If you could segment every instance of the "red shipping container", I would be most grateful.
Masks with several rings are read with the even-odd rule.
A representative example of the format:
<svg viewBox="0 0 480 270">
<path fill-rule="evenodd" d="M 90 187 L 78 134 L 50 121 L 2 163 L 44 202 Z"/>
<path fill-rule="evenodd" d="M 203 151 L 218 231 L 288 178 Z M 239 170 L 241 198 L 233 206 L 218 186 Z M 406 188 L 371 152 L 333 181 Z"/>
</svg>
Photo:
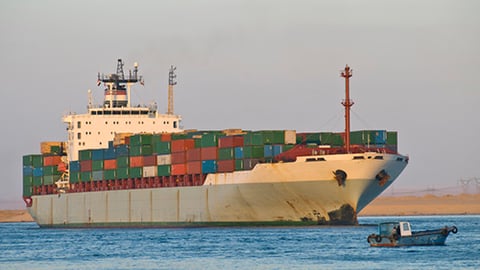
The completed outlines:
<svg viewBox="0 0 480 270">
<path fill-rule="evenodd" d="M 156 155 L 154 156 L 144 156 L 143 158 L 143 162 L 144 166 L 156 166 L 157 164 L 157 157 Z"/>
<path fill-rule="evenodd" d="M 244 137 L 242 136 L 225 136 L 227 137 L 222 137 L 218 139 L 218 144 L 219 148 L 230 148 L 242 146 L 244 145 Z"/>
<path fill-rule="evenodd" d="M 165 134 L 161 134 L 161 141 L 164 142 L 170 142 L 171 140 L 171 133 L 167 133 Z"/>
<path fill-rule="evenodd" d="M 85 161 L 80 161 L 80 171 L 83 172 L 88 172 L 92 171 L 92 160 L 83 160 Z"/>
<path fill-rule="evenodd" d="M 143 163 L 143 158 L 145 157 L 141 156 L 134 156 L 130 157 L 130 168 L 138 167 L 142 167 L 144 166 Z"/>
<path fill-rule="evenodd" d="M 172 153 L 175 152 L 180 152 L 185 151 L 189 149 L 195 148 L 195 144 L 194 139 L 184 139 L 180 140 L 175 140 L 171 141 L 171 149 Z"/>
<path fill-rule="evenodd" d="M 104 160 L 104 170 L 108 170 L 117 169 L 117 160 L 115 159 L 106 159 L 108 160 Z"/>
<path fill-rule="evenodd" d="M 174 164 L 185 164 L 186 162 L 186 152 L 184 151 L 182 152 L 173 152 L 171 155 L 171 163 Z"/>
<path fill-rule="evenodd" d="M 217 171 L 220 172 L 233 172 L 235 169 L 235 160 L 218 160 L 217 163 Z"/>
<path fill-rule="evenodd" d="M 64 162 L 60 162 L 57 167 L 57 171 L 60 172 L 65 172 L 67 170 L 67 166 Z"/>
<path fill-rule="evenodd" d="M 218 155 L 217 152 L 217 147 L 207 147 L 203 148 L 199 148 L 201 149 L 201 160 L 217 160 Z"/>
<path fill-rule="evenodd" d="M 186 171 L 186 165 L 185 163 L 183 164 L 172 164 L 171 167 L 171 175 L 183 175 L 187 174 Z"/>
<path fill-rule="evenodd" d="M 193 161 L 191 162 L 187 162 L 187 174 L 200 174 L 202 170 L 202 162 L 200 161 Z"/>
<path fill-rule="evenodd" d="M 55 166 L 61 163 L 61 156 L 44 156 L 43 158 L 43 162 L 44 166 Z"/>
<path fill-rule="evenodd" d="M 186 153 L 186 158 L 187 162 L 194 161 L 201 161 L 201 148 L 195 148 L 191 149 L 188 149 Z"/>
</svg>

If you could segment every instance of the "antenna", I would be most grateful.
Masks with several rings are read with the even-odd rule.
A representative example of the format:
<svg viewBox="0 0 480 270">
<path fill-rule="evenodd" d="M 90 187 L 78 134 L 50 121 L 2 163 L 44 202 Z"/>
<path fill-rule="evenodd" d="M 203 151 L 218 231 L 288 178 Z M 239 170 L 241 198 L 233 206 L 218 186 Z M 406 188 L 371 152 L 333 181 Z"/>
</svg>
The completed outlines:
<svg viewBox="0 0 480 270">
<path fill-rule="evenodd" d="M 345 68 L 341 73 L 341 77 L 345 77 L 345 100 L 341 103 L 345 108 L 345 144 L 346 152 L 350 154 L 350 107 L 354 105 L 354 102 L 350 99 L 349 92 L 349 78 L 352 77 L 352 71 L 353 71 L 347 64 Z"/>
<path fill-rule="evenodd" d="M 176 80 L 175 82 L 176 75 L 175 73 L 176 67 L 172 65 L 170 68 L 169 72 L 169 76 L 168 95 L 168 105 L 167 114 L 172 115 L 173 113 L 173 104 L 174 106 L 173 99 L 173 86 L 177 84 Z"/>
<path fill-rule="evenodd" d="M 92 90 L 90 89 L 89 88 L 87 92 L 88 94 L 88 109 L 92 108 L 93 106 L 93 99 Z"/>
</svg>

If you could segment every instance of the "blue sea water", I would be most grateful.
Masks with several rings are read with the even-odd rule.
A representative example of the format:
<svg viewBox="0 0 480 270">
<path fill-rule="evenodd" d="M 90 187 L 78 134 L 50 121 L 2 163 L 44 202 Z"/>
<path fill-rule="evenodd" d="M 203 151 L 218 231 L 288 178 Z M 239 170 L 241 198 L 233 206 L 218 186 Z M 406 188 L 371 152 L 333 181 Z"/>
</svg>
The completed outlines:
<svg viewBox="0 0 480 270">
<path fill-rule="evenodd" d="M 234 228 L 145 229 L 41 229 L 34 223 L 8 223 L 0 224 L 0 269 L 196 269 L 389 269 L 480 269 L 480 216 L 429 216 L 427 217 L 363 217 L 359 219 L 361 226 L 329 227 L 258 227 Z M 430 229 L 454 225 L 458 227 L 458 233 L 449 235 L 445 246 L 386 248 L 370 248 L 366 240 L 368 235 L 376 232 L 376 227 L 369 224 L 396 220 L 410 221 L 414 230 Z"/>
</svg>

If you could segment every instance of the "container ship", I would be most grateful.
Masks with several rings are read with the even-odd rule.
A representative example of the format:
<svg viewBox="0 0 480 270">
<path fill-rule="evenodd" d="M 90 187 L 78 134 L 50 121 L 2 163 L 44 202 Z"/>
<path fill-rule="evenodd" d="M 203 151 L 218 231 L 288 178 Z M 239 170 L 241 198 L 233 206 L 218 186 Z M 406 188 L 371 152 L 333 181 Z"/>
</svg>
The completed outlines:
<svg viewBox="0 0 480 270">
<path fill-rule="evenodd" d="M 23 198 L 29 212 L 40 227 L 177 227 L 200 226 L 252 226 L 336 224 L 357 224 L 357 213 L 391 185 L 408 163 L 408 157 L 397 152 L 397 131 L 367 130 L 350 131 L 350 107 L 354 104 L 349 95 L 349 79 L 353 73 L 348 64 L 340 74 L 345 80 L 345 132 L 298 132 L 294 130 L 184 130 L 181 124 L 181 117 L 173 112 L 173 89 L 176 84 L 175 66 L 170 68 L 169 75 L 167 113 L 159 113 L 156 104 L 132 106 L 130 102 L 131 87 L 144 82 L 138 74 L 138 64 L 125 75 L 122 59 L 118 59 L 116 74 L 98 74 L 97 86 L 104 86 L 104 103 L 95 106 L 89 89 L 88 112 L 83 114 L 68 113 L 62 117 L 67 126 L 67 140 L 60 142 L 40 142 L 40 154 L 23 155 Z"/>
</svg>

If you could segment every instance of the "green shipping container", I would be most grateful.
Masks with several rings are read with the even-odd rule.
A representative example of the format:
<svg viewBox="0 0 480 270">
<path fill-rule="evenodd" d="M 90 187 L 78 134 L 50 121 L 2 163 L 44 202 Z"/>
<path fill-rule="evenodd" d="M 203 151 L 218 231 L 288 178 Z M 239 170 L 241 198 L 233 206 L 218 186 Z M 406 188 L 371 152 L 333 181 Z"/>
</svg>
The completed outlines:
<svg viewBox="0 0 480 270">
<path fill-rule="evenodd" d="M 152 145 L 153 141 L 153 135 L 151 134 L 136 134 L 131 136 L 130 137 L 130 145 L 132 146 L 151 145 Z"/>
<path fill-rule="evenodd" d="M 251 146 L 244 146 L 244 158 L 248 159 L 255 158 L 263 158 L 264 156 L 264 145 L 255 145 Z"/>
<path fill-rule="evenodd" d="M 60 179 L 60 176 L 56 175 L 47 175 L 43 177 L 43 184 L 46 185 L 51 185 L 53 184 Z"/>
<path fill-rule="evenodd" d="M 159 176 L 170 176 L 171 174 L 171 165 L 161 165 L 157 166 L 158 177 Z"/>
<path fill-rule="evenodd" d="M 69 182 L 72 183 L 80 183 L 80 172 L 70 172 L 69 177 Z"/>
<path fill-rule="evenodd" d="M 273 130 L 271 131 L 261 131 L 261 132 L 263 136 L 263 144 L 284 144 L 285 140 L 285 131 L 283 130 Z"/>
<path fill-rule="evenodd" d="M 395 131 L 391 132 L 387 132 L 386 144 L 389 145 L 398 145 L 398 133 Z"/>
<path fill-rule="evenodd" d="M 33 176 L 24 176 L 23 179 L 23 185 L 26 186 L 33 186 Z"/>
<path fill-rule="evenodd" d="M 171 143 L 169 142 L 165 142 L 159 141 L 154 144 L 154 151 L 155 153 L 160 155 L 165 154 L 170 154 L 171 152 Z"/>
<path fill-rule="evenodd" d="M 130 177 L 129 172 L 130 168 L 128 167 L 118 167 L 116 170 L 116 175 L 118 179 L 128 179 Z"/>
<path fill-rule="evenodd" d="M 33 157 L 36 155 L 26 155 L 24 156 L 23 157 L 23 166 L 32 166 L 33 164 Z"/>
<path fill-rule="evenodd" d="M 236 171 L 240 170 L 244 170 L 244 161 L 242 160 L 235 160 L 235 169 Z"/>
<path fill-rule="evenodd" d="M 32 196 L 33 192 L 33 187 L 31 186 L 23 186 L 23 196 L 28 197 Z"/>
<path fill-rule="evenodd" d="M 89 182 L 93 180 L 92 172 L 80 172 L 80 178 L 81 182 L 86 183 L 84 182 Z"/>
<path fill-rule="evenodd" d="M 79 153 L 79 160 L 82 161 L 87 160 L 91 160 L 92 158 L 92 150 L 86 149 L 88 150 L 80 150 Z"/>
<path fill-rule="evenodd" d="M 33 179 L 33 186 L 37 186 L 36 187 L 43 185 L 43 176 L 34 176 Z"/>
<path fill-rule="evenodd" d="M 130 177 L 131 178 L 141 178 L 143 175 L 143 167 L 136 167 L 134 168 L 130 168 L 130 173 L 129 171 Z"/>
<path fill-rule="evenodd" d="M 218 148 L 218 160 L 230 160 L 234 159 L 234 148 Z"/>
<path fill-rule="evenodd" d="M 200 140 L 200 145 L 202 148 L 205 147 L 215 147 L 217 146 L 219 133 L 217 132 L 212 132 L 204 134 L 203 134 Z"/>
<path fill-rule="evenodd" d="M 128 168 L 129 166 L 129 157 L 127 156 L 120 156 L 122 157 L 117 157 L 117 168 Z"/>
<path fill-rule="evenodd" d="M 32 163 L 33 167 L 38 168 L 42 167 L 43 165 L 43 156 L 41 155 L 32 155 Z"/>
<path fill-rule="evenodd" d="M 102 160 L 93 160 L 92 163 L 92 171 L 98 171 L 103 170 L 104 166 L 104 161 Z"/>
<path fill-rule="evenodd" d="M 59 175 L 61 175 L 60 171 L 59 173 L 57 169 L 59 167 L 55 166 L 46 166 L 44 167 L 43 168 L 43 172 L 44 176 Z"/>
<path fill-rule="evenodd" d="M 152 145 L 142 145 L 138 146 L 131 146 L 130 149 L 130 156 L 148 156 L 153 154 L 153 149 Z"/>
<path fill-rule="evenodd" d="M 104 179 L 107 180 L 115 180 L 116 178 L 116 170 L 114 169 L 110 169 L 112 170 L 105 170 L 104 173 Z"/>
<path fill-rule="evenodd" d="M 260 131 L 256 131 L 252 132 L 248 132 L 244 137 L 244 145 L 250 146 L 253 145 L 263 145 L 264 143 L 264 134 Z"/>
</svg>

